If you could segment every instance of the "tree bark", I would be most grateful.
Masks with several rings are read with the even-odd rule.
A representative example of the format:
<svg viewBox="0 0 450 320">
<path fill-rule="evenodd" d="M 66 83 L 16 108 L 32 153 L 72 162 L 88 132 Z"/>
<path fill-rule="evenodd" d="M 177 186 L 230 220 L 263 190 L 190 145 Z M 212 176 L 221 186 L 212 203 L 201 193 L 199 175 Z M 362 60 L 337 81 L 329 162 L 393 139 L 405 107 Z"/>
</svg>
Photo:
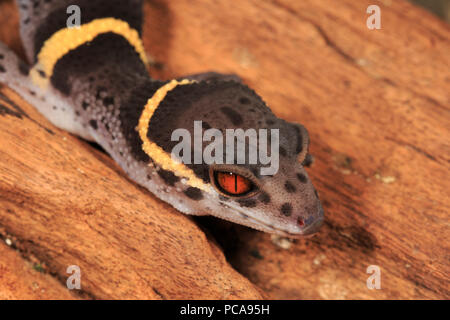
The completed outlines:
<svg viewBox="0 0 450 320">
<path fill-rule="evenodd" d="M 13 239 L 13 246 L 25 260 L 37 259 L 49 276 L 56 278 L 54 295 L 63 297 L 67 265 L 80 265 L 82 272 L 82 292 L 76 297 L 89 298 L 188 299 L 192 298 L 367 299 L 449 298 L 449 211 L 450 45 L 450 26 L 423 10 L 404 1 L 307 0 L 303 1 L 275 0 L 222 1 L 152 0 L 145 4 L 144 46 L 156 62 L 150 71 L 153 76 L 165 79 L 211 70 L 239 75 L 260 94 L 279 117 L 306 125 L 311 137 L 311 152 L 316 158 L 308 172 L 317 188 L 325 209 L 326 224 L 317 236 L 292 242 L 238 226 L 185 216 L 129 181 L 112 160 L 83 141 L 57 129 L 5 86 L 0 91 L 24 112 L 20 115 L 0 114 L 0 233 L 3 239 Z M 11 0 L 0 2 L 0 39 L 23 56 L 18 33 L 18 15 Z M 366 9 L 373 2 L 381 7 L 381 30 L 368 30 Z M 366 269 L 372 265 L 380 266 L 381 290 L 368 290 Z M 30 290 L 18 288 L 10 297 L 31 298 Z M 18 257 L 10 252 L 0 257 L 0 266 Z M 22 274 L 21 268 L 6 273 L 9 283 Z M 0 292 L 9 290 L 0 276 Z M 1 246 L 1 253 L 13 249 Z M 2 101 L 10 111 L 15 107 Z M 49 298 L 36 294 L 34 298 Z"/>
</svg>

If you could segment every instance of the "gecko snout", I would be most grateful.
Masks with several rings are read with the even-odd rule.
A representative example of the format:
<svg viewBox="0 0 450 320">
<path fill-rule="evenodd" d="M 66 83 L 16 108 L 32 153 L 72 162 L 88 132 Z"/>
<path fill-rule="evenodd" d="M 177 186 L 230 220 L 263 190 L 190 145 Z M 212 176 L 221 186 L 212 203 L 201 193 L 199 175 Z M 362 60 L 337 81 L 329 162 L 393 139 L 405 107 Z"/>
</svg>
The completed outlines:
<svg viewBox="0 0 450 320">
<path fill-rule="evenodd" d="M 318 209 L 316 213 L 311 215 L 305 219 L 304 217 L 300 216 L 297 219 L 297 224 L 300 228 L 302 236 L 303 235 L 311 235 L 317 232 L 321 227 L 323 223 L 324 219 L 324 212 L 322 207 L 320 203 L 319 204 Z"/>
</svg>

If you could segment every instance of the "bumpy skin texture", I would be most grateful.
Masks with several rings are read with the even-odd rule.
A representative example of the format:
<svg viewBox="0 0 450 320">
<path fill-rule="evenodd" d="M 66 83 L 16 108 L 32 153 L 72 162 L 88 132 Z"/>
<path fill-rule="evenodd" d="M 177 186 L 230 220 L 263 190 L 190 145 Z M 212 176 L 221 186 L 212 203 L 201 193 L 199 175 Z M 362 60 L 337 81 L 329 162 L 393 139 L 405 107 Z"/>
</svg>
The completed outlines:
<svg viewBox="0 0 450 320">
<path fill-rule="evenodd" d="M 136 129 L 146 103 L 165 82 L 152 79 L 134 47 L 123 37 L 112 32 L 107 32 L 69 52 L 58 60 L 50 77 L 50 86 L 44 91 L 28 79 L 28 67 L 0 43 L 0 81 L 10 86 L 36 107 L 55 125 L 101 145 L 133 180 L 184 213 L 198 215 L 208 214 L 264 231 L 292 237 L 310 234 L 317 231 L 323 220 L 323 211 L 316 192 L 304 168 L 311 160 L 308 150 L 309 137 L 302 125 L 289 123 L 276 117 L 257 94 L 239 81 L 236 76 L 208 73 L 184 77 L 197 81 L 170 90 L 155 111 L 149 125 L 147 137 L 169 154 L 177 141 L 171 141 L 171 134 L 175 129 L 184 128 L 193 134 L 194 121 L 203 121 L 203 129 L 216 128 L 223 132 L 227 129 L 280 129 L 279 170 L 272 176 L 261 176 L 259 171 L 261 164 L 220 165 L 186 164 L 207 187 L 207 191 L 193 187 L 175 172 L 163 169 L 142 150 L 142 141 Z M 59 30 L 65 28 L 67 16 L 66 9 L 68 5 L 76 4 L 81 8 L 83 24 L 99 18 L 112 17 L 125 21 L 140 34 L 142 20 L 141 1 L 137 0 L 22 1 L 18 0 L 21 17 L 21 35 L 30 64 L 38 63 L 38 55 L 46 40 Z M 225 196 L 216 189 L 210 174 L 213 169 L 234 172 L 251 180 L 258 189 L 251 197 L 238 198 Z"/>
</svg>

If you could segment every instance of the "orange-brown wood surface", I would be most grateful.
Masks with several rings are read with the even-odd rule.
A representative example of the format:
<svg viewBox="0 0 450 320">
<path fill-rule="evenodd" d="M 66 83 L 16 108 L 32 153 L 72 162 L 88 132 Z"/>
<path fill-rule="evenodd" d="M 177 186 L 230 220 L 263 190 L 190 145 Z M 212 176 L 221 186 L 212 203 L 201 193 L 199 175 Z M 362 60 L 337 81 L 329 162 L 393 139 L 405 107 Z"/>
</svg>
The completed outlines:
<svg viewBox="0 0 450 320">
<path fill-rule="evenodd" d="M 320 233 L 312 238 L 291 241 L 213 219 L 185 216 L 129 181 L 113 161 L 90 145 L 54 127 L 33 108 L 4 86 L 0 92 L 25 111 L 21 117 L 0 113 L 0 239 L 12 239 L 12 247 L 0 247 L 0 298 L 163 298 L 250 298 L 297 299 L 450 298 L 449 288 L 450 92 L 450 27 L 423 10 L 404 1 L 305 0 L 301 1 L 277 0 L 218 1 L 152 0 L 145 4 L 144 43 L 147 51 L 157 63 L 149 71 L 156 77 L 166 79 L 208 70 L 238 74 L 261 95 L 279 117 L 305 124 L 311 134 L 311 153 L 317 159 L 308 172 L 317 188 L 326 213 L 326 222 Z M 18 15 L 13 1 L 0 1 L 0 39 L 23 57 L 18 30 Z M 64 292 L 67 265 L 78 264 L 82 271 L 82 292 Z M 31 289 L 34 275 L 29 261 L 37 261 L 44 266 L 45 286 L 53 286 L 47 296 Z M 366 26 L 366 9 L 372 2 L 381 6 L 382 30 L 369 30 Z M 381 290 L 368 290 L 366 268 L 375 264 L 381 268 Z M 6 270 L 3 266 L 14 262 L 23 266 Z"/>
<path fill-rule="evenodd" d="M 38 263 L 33 264 L 29 261 L 22 258 L 19 253 L 9 248 L 4 243 L 0 243 L 0 300 L 9 299 L 62 299 L 66 300 L 76 299 L 77 295 L 70 291 L 56 279 L 47 274 L 41 273 L 43 271 L 42 266 Z"/>
</svg>

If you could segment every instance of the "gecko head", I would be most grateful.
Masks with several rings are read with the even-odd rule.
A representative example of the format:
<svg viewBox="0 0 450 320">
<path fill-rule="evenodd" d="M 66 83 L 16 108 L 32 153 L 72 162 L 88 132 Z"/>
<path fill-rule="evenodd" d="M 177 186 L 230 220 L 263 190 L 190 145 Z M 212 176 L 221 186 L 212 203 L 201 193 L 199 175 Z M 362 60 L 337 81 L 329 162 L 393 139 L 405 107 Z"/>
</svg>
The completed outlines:
<svg viewBox="0 0 450 320">
<path fill-rule="evenodd" d="M 150 141 L 177 160 L 175 165 L 164 168 L 177 176 L 176 183 L 180 191 L 178 197 L 172 197 L 170 202 L 177 208 L 187 213 L 200 215 L 207 214 L 270 233 L 291 237 L 299 237 L 316 233 L 323 222 L 324 213 L 316 191 L 305 169 L 305 165 L 308 160 L 309 137 L 306 129 L 301 125 L 288 122 L 275 116 L 260 97 L 252 90 L 240 83 L 232 81 L 214 81 L 212 82 L 189 83 L 171 88 L 156 108 L 151 118 L 147 135 Z M 148 154 L 158 163 L 158 154 Z"/>
<path fill-rule="evenodd" d="M 288 237 L 297 237 L 310 235 L 318 231 L 323 222 L 324 216 L 323 210 L 316 191 L 301 164 L 292 163 L 282 163 L 278 172 L 273 175 L 263 176 L 254 174 L 255 169 L 237 165 L 217 165 L 211 166 L 211 181 L 218 195 L 216 200 L 219 205 L 215 205 L 212 215 L 260 230 Z"/>
<path fill-rule="evenodd" d="M 311 157 L 308 153 L 309 139 L 306 129 L 301 125 L 289 123 L 283 120 L 270 117 L 274 122 L 271 126 L 279 131 L 279 145 L 274 146 L 276 139 L 270 141 L 270 162 L 265 164 L 258 160 L 256 164 L 249 163 L 248 158 L 244 164 L 211 164 L 209 168 L 211 184 L 218 195 L 216 199 L 219 204 L 215 206 L 213 215 L 264 231 L 290 237 L 299 237 L 313 234 L 318 231 L 324 221 L 324 212 L 317 193 L 304 167 Z M 247 156 L 252 147 L 250 138 L 246 144 Z M 274 164 L 278 157 L 278 165 Z M 240 149 L 234 145 L 235 150 Z M 235 215 L 230 215 L 231 211 Z"/>
</svg>

